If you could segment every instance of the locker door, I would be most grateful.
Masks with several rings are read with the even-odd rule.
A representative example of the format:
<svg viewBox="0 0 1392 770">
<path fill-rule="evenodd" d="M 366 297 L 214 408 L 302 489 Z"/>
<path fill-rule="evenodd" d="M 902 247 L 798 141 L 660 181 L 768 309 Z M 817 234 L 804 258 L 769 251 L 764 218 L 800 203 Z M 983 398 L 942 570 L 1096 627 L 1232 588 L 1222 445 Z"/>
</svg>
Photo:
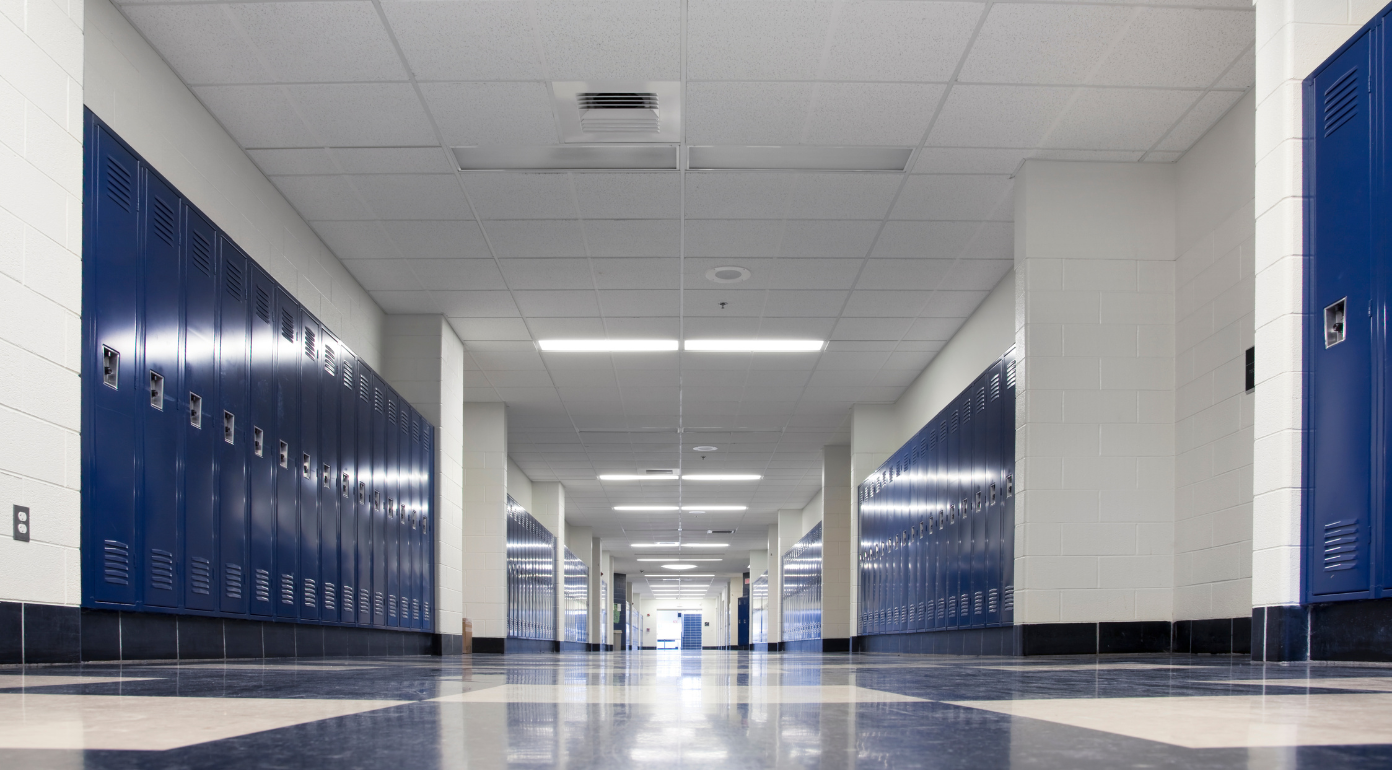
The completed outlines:
<svg viewBox="0 0 1392 770">
<path fill-rule="evenodd" d="M 944 483 L 942 488 L 941 519 L 942 553 L 941 557 L 942 585 L 945 615 L 942 624 L 945 629 L 957 626 L 958 576 L 957 560 L 958 554 L 958 537 L 957 520 L 959 495 L 958 464 L 958 453 L 960 446 L 960 412 L 955 402 L 943 410 L 948 412 L 943 427 L 946 433 L 944 454 L 942 467 Z"/>
<path fill-rule="evenodd" d="M 422 628 L 421 605 L 423 594 L 424 543 L 421 526 L 423 519 L 424 503 L 422 489 L 424 475 L 421 470 L 421 439 L 422 417 L 412 409 L 411 414 L 410 447 L 408 468 L 409 472 L 411 508 L 410 519 L 411 548 L 409 594 L 411 598 L 411 628 Z"/>
<path fill-rule="evenodd" d="M 1016 364 L 1013 351 L 1006 355 L 1003 364 L 1002 420 L 1000 426 L 1004 460 L 1002 471 L 1003 482 L 1001 524 L 1002 533 L 1000 549 L 1001 554 L 1002 592 L 1001 624 L 1013 625 L 1014 595 L 1013 577 L 1014 565 L 1015 518 L 1015 446 Z"/>
<path fill-rule="evenodd" d="M 1306 569 L 1309 593 L 1319 597 L 1367 591 L 1370 587 L 1372 449 L 1373 371 L 1376 322 L 1371 313 L 1373 271 L 1371 117 L 1368 88 L 1372 34 L 1366 33 L 1306 84 L 1307 125 L 1313 129 L 1306 167 L 1314 203 L 1308 230 L 1313 252 L 1307 308 L 1309 315 L 1307 344 L 1310 431 L 1307 454 L 1310 479 Z"/>
<path fill-rule="evenodd" d="M 399 480 L 400 466 L 399 460 L 400 438 L 399 400 L 395 393 L 388 391 L 386 395 L 385 467 L 386 495 L 387 561 L 387 625 L 398 626 L 400 622 L 398 605 L 401 582 L 401 500 Z"/>
<path fill-rule="evenodd" d="M 916 480 L 915 517 L 918 521 L 918 553 L 919 573 L 916 581 L 919 605 L 917 609 L 918 619 L 915 629 L 921 631 L 929 629 L 930 577 L 931 573 L 930 538 L 927 527 L 927 521 L 929 514 L 929 427 L 925 426 L 914 439 L 920 451 L 914 469 Z"/>
<path fill-rule="evenodd" d="M 983 572 L 987 593 L 985 621 L 989 625 L 999 625 L 1001 616 L 1001 574 L 1002 472 L 1003 463 L 1002 398 L 1002 362 L 998 360 L 986 371 L 987 397 L 986 417 L 988 449 L 984 459 L 984 482 L 986 486 L 985 549 Z"/>
<path fill-rule="evenodd" d="M 214 574 L 218 560 L 216 510 L 216 451 L 222 437 L 222 417 L 215 405 L 220 401 L 218 393 L 216 312 L 219 305 L 217 256 L 215 250 L 217 235 L 213 225 L 196 212 L 185 208 L 189 239 L 186 248 L 186 284 L 185 392 L 182 399 L 187 418 L 185 422 L 184 517 L 186 579 L 184 605 L 189 609 L 216 610 L 221 606 L 216 593 L 217 580 Z"/>
<path fill-rule="evenodd" d="M 275 356 L 278 336 L 274 322 L 276 286 L 272 279 L 257 267 L 252 266 L 253 308 L 250 320 L 250 436 L 247 449 L 250 497 L 250 540 L 249 544 L 250 612 L 254 615 L 273 615 L 275 608 L 276 471 L 278 467 L 278 428 L 276 402 Z"/>
<path fill-rule="evenodd" d="M 930 466 L 933 481 L 929 501 L 933 530 L 933 567 L 931 596 L 934 602 L 932 614 L 932 627 L 937 630 L 945 626 L 946 612 L 945 565 L 945 529 L 946 487 L 944 466 L 946 446 L 946 420 L 940 416 L 932 425 L 932 436 L 929 441 L 933 444 Z"/>
<path fill-rule="evenodd" d="M 973 456 L 971 472 L 972 485 L 970 502 L 972 513 L 971 519 L 972 541 L 972 589 L 970 595 L 972 604 L 971 625 L 980 626 L 986 622 L 987 593 L 989 589 L 989 582 L 986 576 L 988 493 L 986 478 L 987 459 L 990 449 L 988 442 L 991 437 L 986 413 L 987 399 L 985 376 L 981 375 L 974 383 L 969 397 L 973 402 Z"/>
<path fill-rule="evenodd" d="M 275 361 L 276 436 L 268 442 L 267 452 L 274 453 L 276 465 L 276 525 L 275 529 L 276 577 L 274 600 L 276 617 L 298 617 L 299 535 L 299 489 L 302 475 L 299 406 L 299 387 L 300 361 L 304 357 L 302 336 L 299 330 L 300 306 L 286 293 L 278 287 L 275 294 L 278 332 Z"/>
<path fill-rule="evenodd" d="M 372 590 L 373 594 L 372 625 L 386 626 L 386 595 L 388 588 L 387 576 L 391 565 L 388 544 L 388 526 L 386 508 L 388 495 L 386 461 L 386 441 L 387 429 L 385 408 L 386 396 L 381 378 L 372 374 L 372 434 L 371 438 L 372 492 L 372 512 L 373 573 Z"/>
<path fill-rule="evenodd" d="M 144 288 L 143 363 L 138 370 L 132 360 L 132 371 L 141 373 L 140 382 L 129 379 L 129 390 L 148 389 L 149 397 L 136 406 L 143 418 L 142 480 L 140 510 L 144 560 L 143 603 L 148 606 L 177 607 L 183 595 L 181 534 L 177 517 L 181 487 L 180 470 L 186 415 L 179 406 L 183 380 L 181 362 L 183 332 L 181 284 L 182 266 L 179 250 L 183 237 L 179 195 L 152 173 L 146 177 L 142 227 Z"/>
<path fill-rule="evenodd" d="M 248 358 L 249 354 L 248 259 L 227 238 L 219 237 L 222 276 L 218 323 L 219 409 L 214 411 L 214 421 L 222 427 L 215 437 L 217 449 L 219 510 L 219 565 L 221 581 L 219 608 L 225 613 L 246 614 L 249 608 L 247 577 L 250 532 L 247 465 L 250 451 Z"/>
<path fill-rule="evenodd" d="M 434 600 L 435 574 L 434 505 L 434 489 L 435 471 L 433 446 L 434 442 L 434 427 L 423 421 L 421 443 L 423 482 L 423 513 L 421 527 L 421 535 L 424 545 L 424 562 L 422 566 L 424 574 L 424 584 L 422 590 L 422 629 L 434 630 L 431 605 Z"/>
<path fill-rule="evenodd" d="M 359 514 L 357 500 L 357 488 L 358 478 L 356 417 L 357 413 L 357 369 L 355 356 L 345 349 L 341 349 L 339 391 L 340 490 L 339 571 L 341 581 L 339 618 L 346 623 L 357 623 L 357 593 L 359 568 L 358 551 Z"/>
<path fill-rule="evenodd" d="M 298 454 L 292 455 L 297 472 L 299 503 L 299 546 L 300 592 L 297 615 L 303 620 L 318 620 L 320 612 L 320 584 L 319 493 L 323 484 L 321 467 L 323 457 L 320 451 L 319 418 L 319 399 L 322 368 L 320 361 L 320 338 L 322 331 L 317 321 L 303 308 L 300 315 L 302 344 L 299 359 L 300 410 Z"/>
<path fill-rule="evenodd" d="M 339 436 L 340 426 L 339 410 L 340 396 L 343 390 L 339 369 L 342 365 L 341 345 L 327 330 L 323 330 L 320 356 L 322 370 L 319 377 L 319 404 L 320 539 L 321 621 L 338 622 L 341 591 L 339 537 L 342 496 L 340 444 Z"/>
<path fill-rule="evenodd" d="M 373 495 L 375 491 L 372 460 L 373 432 L 372 373 L 359 358 L 357 364 L 357 390 L 355 423 L 356 441 L 355 507 L 356 529 L 356 588 L 357 600 L 356 623 L 369 626 L 373 621 L 374 549 L 374 516 Z"/>
</svg>

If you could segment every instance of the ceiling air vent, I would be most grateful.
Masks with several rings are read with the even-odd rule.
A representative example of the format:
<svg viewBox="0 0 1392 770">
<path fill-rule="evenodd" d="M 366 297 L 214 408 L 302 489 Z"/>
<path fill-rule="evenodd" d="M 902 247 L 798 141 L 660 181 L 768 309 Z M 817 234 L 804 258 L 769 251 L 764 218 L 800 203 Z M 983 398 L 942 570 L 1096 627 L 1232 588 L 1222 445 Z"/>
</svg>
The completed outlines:
<svg viewBox="0 0 1392 770">
<path fill-rule="evenodd" d="M 712 530 L 707 530 L 707 534 L 733 534 L 736 530 L 728 529 L 724 530 L 716 529 L 710 529 Z"/>
<path fill-rule="evenodd" d="M 680 83 L 667 81 L 627 82 L 567 81 L 553 83 L 552 88 L 563 141 L 567 143 L 621 142 L 626 143 L 675 143 L 681 140 Z"/>
</svg>

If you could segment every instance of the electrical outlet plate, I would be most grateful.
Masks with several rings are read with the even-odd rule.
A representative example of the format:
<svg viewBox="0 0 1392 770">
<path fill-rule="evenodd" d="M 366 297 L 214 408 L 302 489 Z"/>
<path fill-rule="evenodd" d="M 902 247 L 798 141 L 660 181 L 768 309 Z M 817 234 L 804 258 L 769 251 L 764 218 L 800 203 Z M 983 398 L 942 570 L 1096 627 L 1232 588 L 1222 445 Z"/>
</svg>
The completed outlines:
<svg viewBox="0 0 1392 770">
<path fill-rule="evenodd" d="M 30 539 L 32 525 L 30 509 L 26 506 L 15 505 L 13 508 L 13 521 L 14 525 L 13 534 L 14 541 L 28 542 Z"/>
</svg>

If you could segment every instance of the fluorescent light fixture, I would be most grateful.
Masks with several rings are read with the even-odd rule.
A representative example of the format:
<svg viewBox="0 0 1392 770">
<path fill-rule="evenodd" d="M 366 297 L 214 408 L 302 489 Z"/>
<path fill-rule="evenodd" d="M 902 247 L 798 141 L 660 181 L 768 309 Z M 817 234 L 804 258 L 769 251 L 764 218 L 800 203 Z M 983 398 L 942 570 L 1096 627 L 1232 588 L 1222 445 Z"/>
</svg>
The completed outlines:
<svg viewBox="0 0 1392 770">
<path fill-rule="evenodd" d="M 676 170 L 678 166 L 678 154 L 676 146 L 647 145 L 564 146 L 537 146 L 487 147 L 452 147 L 459 169 L 463 171 L 493 170 Z"/>
<path fill-rule="evenodd" d="M 728 547 L 728 544 L 724 543 L 682 543 L 679 547 L 690 547 L 694 548 L 698 547 L 703 548 Z"/>
<path fill-rule="evenodd" d="M 818 352 L 827 344 L 823 340 L 795 339 L 687 339 L 682 348 L 688 351 L 721 352 Z"/>
<path fill-rule="evenodd" d="M 672 564 L 664 564 L 662 568 L 670 570 L 687 570 L 696 568 L 696 564 L 685 564 L 676 563 Z"/>
<path fill-rule="evenodd" d="M 830 171 L 904 171 L 912 154 L 912 148 L 899 147 L 787 146 L 691 146 L 688 150 L 688 169 L 693 170 L 807 170 Z"/>
<path fill-rule="evenodd" d="M 675 511 L 679 510 L 678 506 L 614 506 L 613 511 L 644 512 Z"/>
<path fill-rule="evenodd" d="M 631 543 L 629 547 L 662 547 L 666 548 L 671 547 L 680 547 L 681 544 L 677 542 L 653 542 L 651 543 Z"/>
<path fill-rule="evenodd" d="M 635 560 L 639 562 L 670 562 L 676 559 L 680 559 L 684 561 L 695 562 L 716 562 L 723 561 L 723 558 L 684 558 L 679 556 L 673 557 L 669 557 L 659 558 L 640 558 Z"/>
<path fill-rule="evenodd" d="M 628 481 L 675 480 L 679 478 L 677 475 L 645 474 L 602 474 L 597 477 L 603 481 Z"/>
<path fill-rule="evenodd" d="M 763 476 L 756 474 L 687 474 L 680 477 L 684 480 L 691 481 L 753 481 L 760 480 Z"/>
<path fill-rule="evenodd" d="M 747 511 L 747 506 L 730 505 L 722 506 L 677 506 L 655 506 L 614 506 L 613 511 L 642 512 L 657 512 L 682 510 L 687 511 Z"/>
<path fill-rule="evenodd" d="M 662 339 L 554 339 L 550 340 L 539 340 L 537 344 L 542 351 L 551 352 L 633 352 L 674 351 L 678 349 L 677 341 Z"/>
</svg>

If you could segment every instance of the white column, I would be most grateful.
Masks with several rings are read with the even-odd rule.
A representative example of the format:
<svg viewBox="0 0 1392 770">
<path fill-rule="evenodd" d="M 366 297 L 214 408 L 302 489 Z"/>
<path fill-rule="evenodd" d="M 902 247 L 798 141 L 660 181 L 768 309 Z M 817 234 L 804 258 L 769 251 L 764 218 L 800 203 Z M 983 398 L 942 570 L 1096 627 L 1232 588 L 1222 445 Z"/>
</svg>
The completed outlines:
<svg viewBox="0 0 1392 770">
<path fill-rule="evenodd" d="M 588 562 L 590 569 L 587 609 L 588 613 L 587 626 L 587 639 L 589 644 L 599 644 L 603 642 L 603 630 L 601 622 L 603 606 L 601 592 L 601 583 L 603 564 L 601 544 L 601 539 L 597 537 L 590 537 L 588 552 Z"/>
<path fill-rule="evenodd" d="M 781 641 L 781 555 L 779 534 L 780 524 L 772 524 L 768 529 L 767 567 L 769 592 L 767 604 L 768 612 L 767 616 L 768 638 L 769 643 Z M 778 517 L 782 520 L 782 510 Z"/>
<path fill-rule="evenodd" d="M 383 375 L 437 430 L 435 436 L 435 481 L 434 520 L 436 572 L 435 607 L 435 632 L 443 634 L 461 634 L 463 618 L 462 546 L 463 440 L 464 413 L 463 390 L 464 347 L 444 317 L 437 315 L 394 315 L 385 317 Z"/>
<path fill-rule="evenodd" d="M 556 541 L 554 572 L 556 579 L 555 591 L 556 601 L 553 610 L 555 617 L 553 624 L 557 640 L 564 639 L 562 610 L 564 586 L 565 503 L 565 490 L 560 482 L 532 482 L 532 514 L 539 522 L 555 535 Z"/>
<path fill-rule="evenodd" d="M 854 635 L 853 614 L 853 575 L 857 572 L 858 550 L 854 529 L 856 514 L 854 489 L 851 485 L 851 454 L 849 446 L 828 446 L 823 448 L 823 545 L 821 622 L 823 639 L 847 639 Z"/>
<path fill-rule="evenodd" d="M 464 427 L 462 531 L 462 567 L 463 614 L 473 623 L 473 633 L 476 638 L 505 638 L 507 634 L 506 561 L 507 430 L 505 405 L 501 403 L 481 403 L 465 402 L 463 411 Z"/>
</svg>

